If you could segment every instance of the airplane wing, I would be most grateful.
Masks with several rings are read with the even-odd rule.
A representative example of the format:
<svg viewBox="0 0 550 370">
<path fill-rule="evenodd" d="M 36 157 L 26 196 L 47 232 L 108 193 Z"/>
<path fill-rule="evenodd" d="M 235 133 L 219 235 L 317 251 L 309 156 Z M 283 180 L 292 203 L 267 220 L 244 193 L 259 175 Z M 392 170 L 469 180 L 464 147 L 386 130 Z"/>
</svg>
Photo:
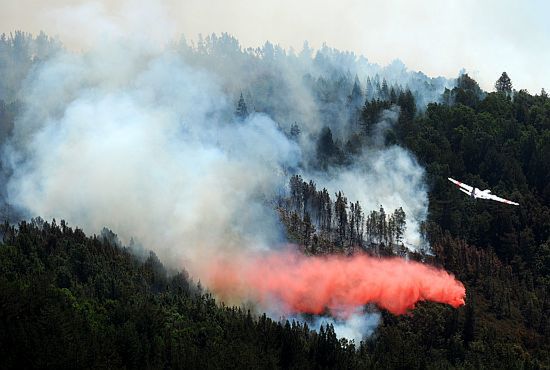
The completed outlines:
<svg viewBox="0 0 550 370">
<path fill-rule="evenodd" d="M 459 190 L 463 192 L 469 196 L 471 195 L 471 193 L 464 189 L 459 187 L 458 190 Z"/>
<path fill-rule="evenodd" d="M 509 200 L 502 198 L 492 194 L 488 194 L 485 199 L 489 199 L 497 201 L 508 204 L 515 205 L 519 205 L 519 203 L 513 202 Z"/>
<path fill-rule="evenodd" d="M 472 191 L 473 187 L 456 180 L 452 179 L 453 178 L 448 178 L 448 180 L 452 182 L 458 186 L 460 188 L 464 189 L 469 193 Z"/>
</svg>

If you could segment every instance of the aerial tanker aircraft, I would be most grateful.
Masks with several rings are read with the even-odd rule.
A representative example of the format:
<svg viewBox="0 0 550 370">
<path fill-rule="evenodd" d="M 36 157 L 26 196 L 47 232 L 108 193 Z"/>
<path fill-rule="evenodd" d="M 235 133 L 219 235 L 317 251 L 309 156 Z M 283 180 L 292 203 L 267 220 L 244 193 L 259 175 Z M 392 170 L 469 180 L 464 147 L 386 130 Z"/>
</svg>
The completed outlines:
<svg viewBox="0 0 550 370">
<path fill-rule="evenodd" d="M 494 200 L 500 202 L 513 205 L 519 205 L 519 203 L 513 202 L 509 200 L 499 197 L 493 194 L 491 194 L 491 190 L 487 189 L 482 191 L 478 189 L 451 178 L 447 179 L 455 184 L 456 184 L 460 191 L 464 192 L 471 197 L 475 199 L 479 198 L 484 199 Z"/>
</svg>

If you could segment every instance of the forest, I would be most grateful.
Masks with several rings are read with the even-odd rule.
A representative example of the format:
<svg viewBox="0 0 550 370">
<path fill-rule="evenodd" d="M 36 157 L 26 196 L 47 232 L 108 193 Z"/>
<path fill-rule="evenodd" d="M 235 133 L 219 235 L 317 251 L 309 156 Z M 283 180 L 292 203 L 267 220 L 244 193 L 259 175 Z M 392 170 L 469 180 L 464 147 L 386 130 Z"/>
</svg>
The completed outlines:
<svg viewBox="0 0 550 370">
<path fill-rule="evenodd" d="M 138 249 L 119 235 L 115 226 L 90 231 L 90 226 L 64 222 L 70 215 L 44 220 L 50 214 L 38 214 L 11 199 L 20 176 L 17 165 L 29 171 L 42 162 L 24 162 L 24 149 L 7 156 L 30 132 L 17 128 L 38 105 L 28 104 L 30 76 L 63 52 L 58 40 L 19 32 L 0 37 L 0 76 L 0 102 L 0 122 L 2 219 L 0 251 L 0 356 L 3 368 L 385 368 L 408 369 L 439 368 L 497 368 L 550 369 L 550 98 L 544 90 L 536 94 L 513 87 L 510 75 L 495 71 L 495 90 L 487 93 L 465 72 L 452 81 L 407 71 L 396 62 L 387 69 L 327 47 L 314 54 L 305 47 L 301 55 L 293 55 L 271 44 L 255 50 L 243 50 L 232 36 L 208 36 L 196 45 L 180 42 L 176 53 L 189 64 L 229 76 L 221 89 L 231 97 L 227 109 L 209 114 L 232 122 L 229 129 L 236 132 L 264 113 L 277 122 L 275 138 L 301 150 L 302 156 L 281 166 L 284 182 L 272 195 L 243 198 L 251 209 L 260 203 L 279 223 L 285 239 L 307 256 L 364 253 L 380 258 L 399 256 L 448 270 L 466 286 L 466 304 L 458 309 L 432 302 L 421 302 L 409 314 L 397 316 L 381 309 L 381 321 L 373 334 L 358 341 L 338 337 L 333 325 L 328 323 L 315 330 L 304 320 L 276 318 L 245 305 L 236 306 L 223 302 L 184 266 L 173 266 L 161 250 Z M 426 185 L 426 210 L 412 204 L 372 204 L 326 184 L 325 174 L 354 172 L 361 162 L 397 147 L 425 171 L 422 178 Z M 452 177 L 520 203 L 517 207 L 466 197 L 446 180 Z M 164 229 L 171 226 L 169 217 L 146 226 L 153 245 L 164 243 Z M 241 154 L 234 143 L 227 144 L 221 135 L 214 140 L 222 152 Z M 416 222 L 423 245 L 412 246 L 407 237 Z M 299 96 L 311 98 L 312 114 L 289 97 Z M 254 213 L 236 230 L 255 231 Z M 225 198 L 208 204 L 223 209 Z M 395 173 L 388 170 L 390 180 L 401 181 Z M 238 62 L 219 66 L 227 57 Z M 293 85 L 294 77 L 300 80 L 299 88 Z M 52 120 L 61 113 L 53 109 Z"/>
</svg>

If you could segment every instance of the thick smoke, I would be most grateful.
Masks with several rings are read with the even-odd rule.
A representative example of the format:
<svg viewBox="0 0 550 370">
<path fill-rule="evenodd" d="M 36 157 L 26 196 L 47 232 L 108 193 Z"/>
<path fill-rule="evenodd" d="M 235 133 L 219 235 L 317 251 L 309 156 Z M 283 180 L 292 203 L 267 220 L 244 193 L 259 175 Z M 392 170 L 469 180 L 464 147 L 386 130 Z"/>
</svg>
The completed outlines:
<svg viewBox="0 0 550 370">
<path fill-rule="evenodd" d="M 358 310 L 346 318 L 342 319 L 326 316 L 320 317 L 315 319 L 311 326 L 314 330 L 319 330 L 321 326 L 332 325 L 337 336 L 341 338 L 346 338 L 350 340 L 354 340 L 355 343 L 360 343 L 364 338 L 372 335 L 380 323 L 381 319 L 381 315 L 377 312 L 371 313 Z"/>
<path fill-rule="evenodd" d="M 377 210 L 382 206 L 389 212 L 402 207 L 407 217 L 407 223 L 404 235 L 405 246 L 411 250 L 430 249 L 421 232 L 421 223 L 427 219 L 428 201 L 427 187 L 424 181 L 425 172 L 415 159 L 413 155 L 401 147 L 395 145 L 387 147 L 384 144 L 386 133 L 396 123 L 399 113 L 398 109 L 393 108 L 382 112 L 380 120 L 374 127 L 370 146 L 357 157 L 351 166 L 344 169 L 338 168 L 331 168 L 324 172 L 314 172 L 304 176 L 314 179 L 320 188 L 325 187 L 332 194 L 341 191 L 352 201 L 359 201 L 364 210 Z"/>
<path fill-rule="evenodd" d="M 115 230 L 126 242 L 132 236 L 167 257 L 196 258 L 196 254 L 211 253 L 220 247 L 229 248 L 235 245 L 268 246 L 280 241 L 279 227 L 274 213 L 266 204 L 273 191 L 287 182 L 282 171 L 286 166 L 295 166 L 300 158 L 299 148 L 282 134 L 271 119 L 261 114 L 256 114 L 241 123 L 231 120 L 233 107 L 209 76 L 186 66 L 182 61 L 171 54 L 126 60 L 128 71 L 123 75 L 110 75 L 103 52 L 96 61 L 96 55 L 64 55 L 44 65 L 29 83 L 27 110 L 17 121 L 13 138 L 7 152 L 11 159 L 13 174 L 7 187 L 11 202 L 45 218 L 62 218 L 96 233 L 105 225 Z M 117 50 L 113 59 L 119 60 L 124 50 Z"/>
<path fill-rule="evenodd" d="M 374 308 L 367 310 L 361 308 L 354 311 L 348 317 L 335 317 L 328 315 L 321 316 L 317 315 L 313 316 L 309 315 L 282 316 L 290 321 L 295 320 L 308 323 L 309 328 L 319 331 L 322 326 L 326 329 L 327 325 L 332 325 L 336 336 L 340 338 L 345 338 L 349 340 L 354 340 L 355 344 L 359 344 L 364 339 L 372 335 L 381 322 L 381 314 Z M 272 316 L 276 317 L 282 313 L 279 312 L 271 312 Z"/>
<path fill-rule="evenodd" d="M 116 231 L 124 244 L 134 238 L 147 248 L 153 249 L 166 262 L 185 266 L 200 281 L 212 282 L 209 262 L 223 258 L 233 262 L 264 250 L 266 256 L 277 256 L 276 249 L 286 241 L 272 201 L 285 187 L 290 174 L 315 155 L 312 139 L 325 126 L 331 126 L 342 137 L 349 134 L 350 127 L 343 129 L 340 124 L 350 118 L 339 110 L 347 104 L 355 72 L 363 82 L 367 74 L 381 69 L 360 58 L 328 49 L 314 57 L 306 48 L 298 57 L 268 43 L 261 50 L 244 52 L 226 35 L 223 43 L 203 43 L 194 48 L 183 46 L 161 48 L 152 40 L 129 38 L 119 27 L 111 26 L 114 32 L 86 52 L 78 54 L 61 51 L 38 64 L 28 76 L 20 93 L 23 108 L 16 121 L 12 135 L 3 148 L 3 162 L 10 172 L 7 188 L 9 202 L 27 215 L 66 220 L 90 233 L 97 233 L 105 226 Z M 376 209 L 381 205 L 390 210 L 403 206 L 409 220 L 405 238 L 413 247 L 422 244 L 417 225 L 426 217 L 427 201 L 422 169 L 410 154 L 401 148 L 373 145 L 345 169 L 331 168 L 325 175 L 305 168 L 305 174 L 333 192 L 343 190 L 350 200 L 360 200 L 365 210 Z M 355 310 L 336 321 L 340 332 L 355 330 L 350 336 L 358 339 L 357 330 L 368 334 L 378 319 L 366 316 L 360 321 Z M 236 93 L 242 90 L 253 114 L 243 120 L 234 116 Z M 284 132 L 292 122 L 298 122 L 303 133 L 298 140 L 291 140 Z M 349 70 L 336 91 L 328 74 L 343 73 L 339 61 Z M 268 307 L 270 302 L 255 297 L 255 301 Z M 415 78 L 401 69 L 400 73 L 414 82 Z M 94 23 L 102 13 L 93 11 Z M 143 24 L 133 19 L 124 24 Z M 357 309 L 356 301 L 347 308 Z M 210 51 L 207 45 L 214 45 L 218 48 Z M 223 52 L 228 42 L 232 47 Z"/>
</svg>

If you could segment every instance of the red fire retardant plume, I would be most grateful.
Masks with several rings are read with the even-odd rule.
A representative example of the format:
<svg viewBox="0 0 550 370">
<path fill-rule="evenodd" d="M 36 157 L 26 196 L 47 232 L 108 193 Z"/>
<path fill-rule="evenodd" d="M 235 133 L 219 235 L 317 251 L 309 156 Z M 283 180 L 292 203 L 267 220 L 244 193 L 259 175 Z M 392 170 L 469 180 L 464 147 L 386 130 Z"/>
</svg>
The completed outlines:
<svg viewBox="0 0 550 370">
<path fill-rule="evenodd" d="M 372 302 L 394 314 L 402 314 L 414 308 L 418 301 L 426 300 L 448 304 L 456 308 L 465 304 L 465 287 L 448 272 L 420 263 L 397 258 L 380 259 L 361 254 L 350 257 L 340 256 L 324 256 L 310 257 L 291 252 L 280 252 L 262 256 L 233 258 L 213 262 L 207 269 L 210 288 L 223 298 L 252 299 L 266 305 L 273 303 L 281 304 L 290 312 L 321 314 L 328 309 L 332 312 L 345 315 L 355 308 Z"/>
</svg>

